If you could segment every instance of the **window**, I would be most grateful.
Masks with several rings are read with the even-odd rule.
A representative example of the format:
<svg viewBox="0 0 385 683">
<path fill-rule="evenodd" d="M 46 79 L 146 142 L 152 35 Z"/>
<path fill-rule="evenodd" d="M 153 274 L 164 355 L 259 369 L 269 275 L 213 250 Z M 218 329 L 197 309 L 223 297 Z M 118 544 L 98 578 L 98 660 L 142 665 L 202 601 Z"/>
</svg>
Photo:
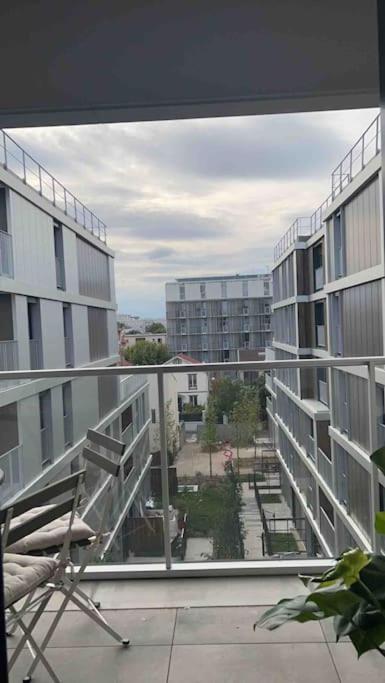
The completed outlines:
<svg viewBox="0 0 385 683">
<path fill-rule="evenodd" d="M 326 368 L 317 368 L 316 375 L 317 373 L 317 394 L 318 400 L 328 406 L 328 399 L 327 376 L 327 372 Z"/>
<path fill-rule="evenodd" d="M 341 277 L 345 275 L 344 256 L 344 240 L 342 218 L 341 212 L 336 213 L 333 219 L 334 242 L 334 271 L 336 279 Z"/>
<path fill-rule="evenodd" d="M 268 314 L 270 314 L 271 310 L 270 304 L 266 303 L 264 305 L 264 312 Z"/>
<path fill-rule="evenodd" d="M 325 328 L 325 306 L 324 302 L 316 302 L 314 308 L 315 319 L 316 345 L 318 347 L 323 347 L 326 345 Z"/>
<path fill-rule="evenodd" d="M 221 282 L 221 294 L 222 298 L 227 298 L 227 283 L 225 282 Z"/>
<path fill-rule="evenodd" d="M 269 296 L 270 294 L 270 282 L 267 280 L 265 280 L 264 283 L 264 294 L 265 296 Z"/>
<path fill-rule="evenodd" d="M 198 404 L 198 397 L 196 395 L 193 395 L 189 396 L 189 403 L 194 406 L 197 406 Z"/>
<path fill-rule="evenodd" d="M 181 300 L 185 300 L 185 285 L 180 285 L 179 288 L 179 299 Z"/>
<path fill-rule="evenodd" d="M 122 425 L 121 429 L 122 433 L 123 434 L 126 429 L 132 424 L 132 406 L 129 406 L 122 412 L 121 417 L 121 421 Z"/>
<path fill-rule="evenodd" d="M 332 351 L 334 355 L 343 355 L 343 346 L 342 323 L 342 293 L 337 293 L 331 295 L 331 304 L 332 324 L 331 328 L 332 342 Z"/>
<path fill-rule="evenodd" d="M 202 306 L 201 313 L 202 317 L 206 317 L 207 315 L 207 307 L 206 303 L 203 303 Z"/>
<path fill-rule="evenodd" d="M 242 296 L 247 297 L 248 297 L 248 282 L 247 280 L 243 280 L 242 283 Z"/>
<path fill-rule="evenodd" d="M 88 321 L 89 337 L 90 361 L 108 357 L 109 353 L 108 346 L 107 315 L 106 309 L 93 307 L 88 307 Z"/>
<path fill-rule="evenodd" d="M 187 345 L 186 343 L 182 343 L 181 348 L 182 346 L 181 351 L 183 352 L 187 352 Z"/>
<path fill-rule="evenodd" d="M 202 349 L 203 351 L 207 351 L 208 349 L 208 342 L 206 341 L 202 341 Z"/>
<path fill-rule="evenodd" d="M 53 461 L 52 446 L 52 419 L 51 396 L 50 390 L 39 393 L 39 414 L 40 424 L 41 446 L 41 462 L 43 468 Z"/>
<path fill-rule="evenodd" d="M 63 307 L 63 326 L 64 334 L 65 356 L 65 363 L 66 367 L 74 367 L 73 342 L 73 335 L 72 316 L 71 305 L 64 302 Z"/>
<path fill-rule="evenodd" d="M 197 388 L 197 374 L 188 374 L 188 389 L 191 390 L 196 390 Z"/>
<path fill-rule="evenodd" d="M 151 420 L 152 424 L 156 424 L 156 409 L 151 409 Z"/>
<path fill-rule="evenodd" d="M 206 285 L 205 283 L 201 283 L 200 286 L 200 295 L 202 299 L 206 298 Z"/>
<path fill-rule="evenodd" d="M 227 301 L 223 301 L 222 303 L 221 301 L 221 311 L 222 315 L 226 316 L 228 313 L 228 303 Z"/>
<path fill-rule="evenodd" d="M 58 289 L 65 290 L 65 275 L 64 260 L 63 237 L 63 229 L 61 225 L 57 223 L 54 223 L 54 249 L 55 257 L 56 279 L 56 285 Z"/>
<path fill-rule="evenodd" d="M 65 448 L 72 446 L 73 442 L 73 431 L 72 408 L 72 389 L 71 382 L 67 382 L 62 385 L 63 414 L 64 434 L 64 440 Z"/>
<path fill-rule="evenodd" d="M 321 290 L 324 284 L 323 269 L 323 247 L 321 242 L 313 248 L 313 285 L 315 291 Z"/>
<path fill-rule="evenodd" d="M 41 328 L 40 305 L 39 300 L 31 297 L 29 297 L 27 301 L 28 332 L 29 336 L 30 358 L 30 365 L 32 370 L 41 368 L 43 363 L 42 357 L 41 334 Z"/>
<path fill-rule="evenodd" d="M 133 469 L 133 459 L 132 455 L 130 455 L 123 465 L 123 475 L 125 481 Z"/>
<path fill-rule="evenodd" d="M 249 307 L 248 302 L 244 302 L 243 306 L 242 307 L 242 314 L 244 315 L 248 315 L 249 313 Z"/>
</svg>

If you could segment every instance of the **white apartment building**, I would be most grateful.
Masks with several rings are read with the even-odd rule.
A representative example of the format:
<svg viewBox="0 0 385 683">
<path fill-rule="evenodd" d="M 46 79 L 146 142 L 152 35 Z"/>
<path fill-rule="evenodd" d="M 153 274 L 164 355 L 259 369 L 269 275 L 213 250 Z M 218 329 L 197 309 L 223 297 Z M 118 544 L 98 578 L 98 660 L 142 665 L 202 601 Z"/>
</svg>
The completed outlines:
<svg viewBox="0 0 385 683">
<path fill-rule="evenodd" d="M 0 370 L 49 369 L 77 367 L 117 366 L 119 360 L 117 339 L 114 270 L 114 254 L 105 242 L 105 225 L 26 154 L 24 158 L 24 179 L 7 165 L 0 167 Z M 0 468 L 5 472 L 5 481 L 0 490 L 1 501 L 9 500 L 55 480 L 82 466 L 81 454 L 88 428 L 93 428 L 125 441 L 127 447 L 124 457 L 124 475 L 120 484 L 121 495 L 111 516 L 112 539 L 118 538 L 126 514 L 137 514 L 149 493 L 148 471 L 150 466 L 148 385 L 146 377 L 105 377 L 65 380 L 1 381 L 0 386 Z M 90 518 L 98 512 L 98 498 L 103 496 L 103 478 L 87 478 L 89 502 L 85 515 Z M 28 173 L 33 161 L 35 177 L 40 178 L 40 191 L 36 191 Z M 47 195 L 47 188 L 61 188 L 62 194 Z M 117 551 L 116 557 L 123 559 L 124 555 Z"/>
<path fill-rule="evenodd" d="M 202 278 L 180 278 L 173 282 L 166 283 L 166 308 L 168 345 L 172 353 L 186 353 L 203 362 L 216 362 L 237 361 L 239 349 L 263 349 L 271 344 L 271 320 L 272 286 L 271 274 L 251 274 L 249 275 L 217 276 Z"/>
<path fill-rule="evenodd" d="M 273 274 L 273 344 L 266 359 L 287 360 L 310 358 L 383 356 L 385 328 L 385 243 L 381 199 L 382 175 L 378 118 L 332 173 L 332 194 L 309 219 L 298 219 L 276 247 Z M 295 518 L 306 517 L 308 551 L 312 555 L 320 546 L 325 554 L 335 556 L 351 545 L 378 550 L 380 541 L 373 532 L 375 511 L 385 509 L 385 480 L 370 463 L 369 454 L 385 443 L 384 372 L 382 366 L 375 369 L 375 395 L 371 409 L 367 366 L 338 368 L 283 369 L 267 375 L 270 433 L 281 462 L 285 496 Z"/>
</svg>

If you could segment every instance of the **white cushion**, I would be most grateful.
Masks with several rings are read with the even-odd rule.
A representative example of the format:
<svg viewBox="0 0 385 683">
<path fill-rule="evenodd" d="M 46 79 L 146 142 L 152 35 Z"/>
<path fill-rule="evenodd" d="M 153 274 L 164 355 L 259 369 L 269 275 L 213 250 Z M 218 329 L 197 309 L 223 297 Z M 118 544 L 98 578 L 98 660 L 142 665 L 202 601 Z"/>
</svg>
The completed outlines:
<svg viewBox="0 0 385 683">
<path fill-rule="evenodd" d="M 61 517 L 52 521 L 48 524 L 16 542 L 7 548 L 7 551 L 15 553 L 24 554 L 41 551 L 51 548 L 61 547 L 68 531 L 69 522 L 71 513 L 67 513 Z M 76 513 L 71 530 L 71 542 L 84 542 L 95 536 L 95 532 Z M 33 508 L 11 520 L 10 528 L 13 529 L 22 523 L 28 521 L 44 511 L 54 507 L 54 505 L 47 505 Z"/>
<path fill-rule="evenodd" d="M 4 592 L 5 608 L 13 604 L 44 583 L 53 576 L 59 563 L 57 560 L 49 557 L 34 557 L 9 553 L 5 553 L 3 559 Z"/>
</svg>

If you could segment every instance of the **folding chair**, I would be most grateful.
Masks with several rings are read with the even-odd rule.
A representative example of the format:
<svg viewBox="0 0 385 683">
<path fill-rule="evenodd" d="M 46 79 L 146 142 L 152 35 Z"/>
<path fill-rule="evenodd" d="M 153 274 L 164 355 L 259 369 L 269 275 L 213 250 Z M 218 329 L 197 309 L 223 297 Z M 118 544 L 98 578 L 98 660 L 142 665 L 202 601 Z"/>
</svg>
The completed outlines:
<svg viewBox="0 0 385 683">
<path fill-rule="evenodd" d="M 36 643 L 33 632 L 51 597 L 61 581 L 66 568 L 71 536 L 71 530 L 76 511 L 79 504 L 85 471 L 83 470 L 0 510 L 0 524 L 2 524 L 2 544 L 5 608 L 9 611 L 8 626 L 11 627 L 15 624 L 21 628 L 23 634 L 21 639 L 10 658 L 8 666 L 10 672 L 23 648 L 28 645 L 34 658 L 42 662 L 55 683 L 61 683 L 44 655 L 44 646 Z M 56 558 L 22 555 L 4 552 L 5 545 L 14 543 L 61 517 L 68 514 L 67 534 L 60 553 Z M 36 514 L 10 529 L 13 515 L 24 515 L 35 506 L 60 496 L 60 502 L 42 508 L 40 514 Z M 24 619 L 27 614 L 33 612 L 31 620 L 27 624 Z M 38 588 L 43 588 L 39 595 L 35 595 Z M 63 495 L 69 493 L 69 497 L 63 499 Z M 24 603 L 20 607 L 19 602 L 24 599 Z"/>
<path fill-rule="evenodd" d="M 67 604 L 71 601 L 103 629 L 124 646 L 129 645 L 129 640 L 120 636 L 106 621 L 98 609 L 98 605 L 85 592 L 80 589 L 79 584 L 88 565 L 96 560 L 101 558 L 107 534 L 105 529 L 106 519 L 112 499 L 114 482 L 118 477 L 121 469 L 119 464 L 90 448 L 86 446 L 83 450 L 83 456 L 85 460 L 111 475 L 107 487 L 105 502 L 101 518 L 99 530 L 95 532 L 75 513 L 72 528 L 71 540 L 73 545 L 81 545 L 83 552 L 83 558 L 79 568 L 75 571 L 68 554 L 66 567 L 68 571 L 62 574 L 60 584 L 55 587 L 63 593 L 64 599 L 49 628 L 41 646 L 43 651 L 47 646 L 63 614 Z M 8 550 L 17 551 L 39 552 L 52 550 L 63 542 L 63 517 L 45 528 L 24 538 L 22 543 L 12 545 Z M 87 434 L 88 439 L 98 446 L 102 446 L 121 457 L 125 449 L 125 444 L 93 430 L 89 430 Z M 24 680 L 29 681 L 39 660 L 39 653 L 30 666 L 28 674 Z M 18 528 L 16 519 L 14 528 Z M 32 514 L 37 514 L 35 509 Z"/>
</svg>

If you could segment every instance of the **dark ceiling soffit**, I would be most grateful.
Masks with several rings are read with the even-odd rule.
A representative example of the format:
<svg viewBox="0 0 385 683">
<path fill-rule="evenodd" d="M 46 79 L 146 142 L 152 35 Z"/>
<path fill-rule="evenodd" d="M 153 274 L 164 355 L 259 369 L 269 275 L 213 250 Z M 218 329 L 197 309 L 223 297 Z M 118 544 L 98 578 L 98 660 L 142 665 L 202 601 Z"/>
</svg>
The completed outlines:
<svg viewBox="0 0 385 683">
<path fill-rule="evenodd" d="M 292 96 L 286 93 L 279 96 L 265 98 L 261 97 L 229 100 L 197 101 L 184 103 L 180 102 L 150 105 L 108 106 L 99 105 L 83 109 L 51 110 L 0 111 L 0 128 L 7 128 L 58 125 L 73 125 L 124 122 L 148 121 L 253 115 L 262 114 L 276 114 L 331 110 L 355 109 L 379 106 L 379 93 L 375 90 L 369 90 L 365 92 L 335 93 L 324 94 L 321 96 L 308 94 Z"/>
</svg>

